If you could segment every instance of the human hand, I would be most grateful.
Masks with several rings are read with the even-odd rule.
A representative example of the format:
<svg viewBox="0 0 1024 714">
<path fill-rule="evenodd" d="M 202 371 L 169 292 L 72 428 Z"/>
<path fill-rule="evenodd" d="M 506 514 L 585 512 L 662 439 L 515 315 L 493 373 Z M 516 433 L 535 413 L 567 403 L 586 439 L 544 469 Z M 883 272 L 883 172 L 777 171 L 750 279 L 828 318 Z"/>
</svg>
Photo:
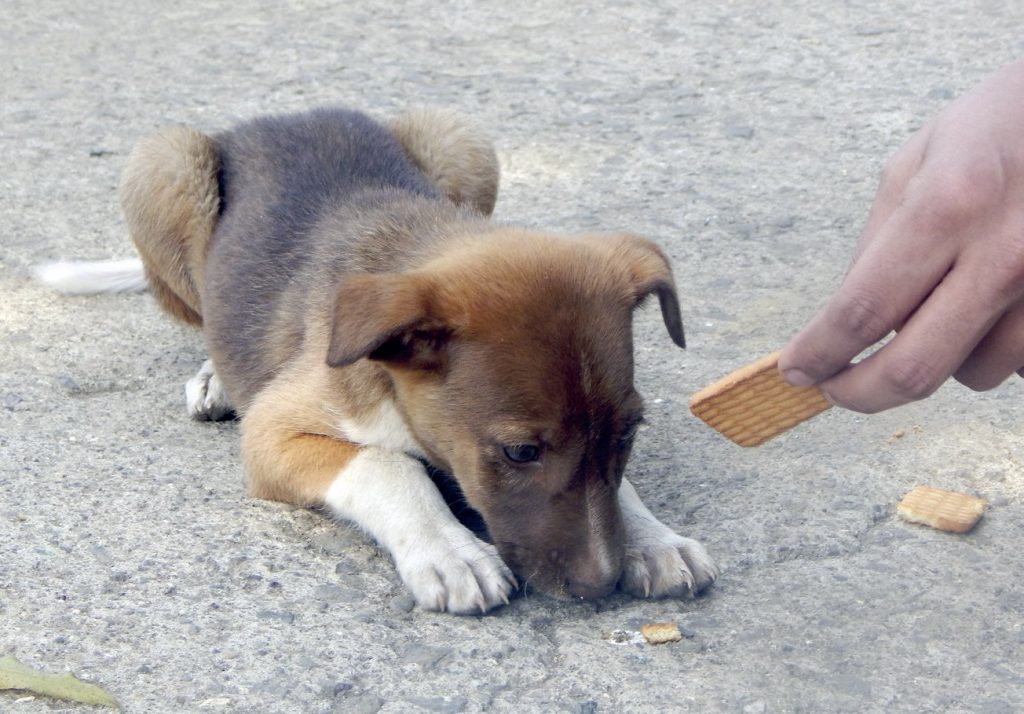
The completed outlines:
<svg viewBox="0 0 1024 714">
<path fill-rule="evenodd" d="M 818 384 L 834 404 L 869 414 L 930 396 L 950 375 L 974 390 L 990 389 L 1024 367 L 1024 59 L 999 70 L 948 107 L 910 139 L 886 164 L 874 202 L 846 277 L 826 306 L 783 349 L 778 368 L 793 385 Z M 895 330 L 897 335 L 872 355 L 850 366 L 851 359 Z"/>
</svg>

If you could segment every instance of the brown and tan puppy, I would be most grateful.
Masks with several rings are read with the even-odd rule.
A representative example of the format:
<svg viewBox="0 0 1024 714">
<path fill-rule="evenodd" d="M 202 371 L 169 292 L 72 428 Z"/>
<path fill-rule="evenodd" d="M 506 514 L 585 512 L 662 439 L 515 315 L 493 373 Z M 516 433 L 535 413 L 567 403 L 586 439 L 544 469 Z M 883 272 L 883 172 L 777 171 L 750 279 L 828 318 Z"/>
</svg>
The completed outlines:
<svg viewBox="0 0 1024 714">
<path fill-rule="evenodd" d="M 121 202 L 150 287 L 167 313 L 203 329 L 211 358 L 187 386 L 189 408 L 198 418 L 218 418 L 233 410 L 241 417 L 242 449 L 252 495 L 328 509 L 362 527 L 391 553 L 402 578 L 422 607 L 461 613 L 486 611 L 506 601 L 518 582 L 558 596 L 598 598 L 619 587 L 638 596 L 668 596 L 700 591 L 715 579 L 718 570 L 698 542 L 674 534 L 646 509 L 622 474 L 644 406 L 633 384 L 632 313 L 645 296 L 657 295 L 670 337 L 682 346 L 683 332 L 671 270 L 663 254 L 649 240 L 627 235 L 564 237 L 500 226 L 489 221 L 498 189 L 498 166 L 492 146 L 471 124 L 452 112 L 418 111 L 384 126 L 357 112 L 329 109 L 255 120 L 214 138 L 185 128 L 169 129 L 139 144 L 124 174 Z M 425 461 L 453 475 L 467 500 L 483 517 L 492 543 L 482 541 L 453 516 L 424 468 Z"/>
</svg>

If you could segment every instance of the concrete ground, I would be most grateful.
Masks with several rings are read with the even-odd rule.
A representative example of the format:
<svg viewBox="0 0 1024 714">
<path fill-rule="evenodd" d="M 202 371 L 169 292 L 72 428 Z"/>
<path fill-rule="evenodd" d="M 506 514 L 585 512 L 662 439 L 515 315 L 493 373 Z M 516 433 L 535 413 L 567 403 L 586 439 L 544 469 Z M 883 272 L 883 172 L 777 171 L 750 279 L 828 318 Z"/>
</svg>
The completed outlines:
<svg viewBox="0 0 1024 714">
<path fill-rule="evenodd" d="M 579 0 L 461 3 L 298 0 L 287 3 L 4 0 L 0 35 L 0 652 L 49 671 L 71 670 L 111 691 L 129 712 L 1016 712 L 1024 710 L 1024 392 L 1017 380 L 982 396 L 951 383 L 929 401 L 871 417 L 835 410 L 756 450 L 736 448 L 688 414 L 688 395 L 715 378 L 783 344 L 823 302 L 842 276 L 885 158 L 952 97 L 1024 50 L 1024 6 L 1017 2 L 654 0 L 599 5 Z M 157 127 L 181 121 L 213 132 L 252 115 L 335 103 L 390 115 L 411 104 L 457 106 L 481 118 L 497 139 L 504 172 L 500 220 L 563 231 L 627 229 L 659 240 L 672 257 L 680 284 L 689 350 L 674 349 L 652 307 L 637 320 L 638 385 L 648 401 L 648 421 L 631 460 L 630 475 L 657 515 L 679 531 L 702 540 L 724 568 L 719 584 L 698 600 L 640 601 L 617 595 L 590 605 L 526 596 L 486 617 L 457 617 L 414 610 L 387 557 L 358 533 L 317 513 L 245 497 L 235 424 L 193 424 L 184 414 L 183 384 L 205 357 L 199 337 L 165 320 L 147 295 L 65 298 L 32 284 L 29 267 L 47 259 L 131 255 L 114 192 L 131 143 Z M 900 522 L 894 503 L 918 482 L 983 495 L 992 506 L 975 532 L 959 537 Z M 651 621 L 678 622 L 687 639 L 659 647 L 617 642 Z M 0 693 L 4 712 L 79 711 L 80 707 Z"/>
</svg>

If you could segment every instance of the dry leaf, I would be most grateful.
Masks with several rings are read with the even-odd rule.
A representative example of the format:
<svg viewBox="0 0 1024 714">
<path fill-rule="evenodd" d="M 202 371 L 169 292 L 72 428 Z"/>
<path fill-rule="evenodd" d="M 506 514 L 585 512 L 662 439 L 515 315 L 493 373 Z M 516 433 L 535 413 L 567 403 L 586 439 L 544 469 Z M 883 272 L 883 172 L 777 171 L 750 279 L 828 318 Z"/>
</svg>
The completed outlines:
<svg viewBox="0 0 1024 714">
<path fill-rule="evenodd" d="M 81 681 L 69 673 L 53 674 L 39 671 L 26 666 L 12 656 L 0 657 L 0 690 L 6 689 L 23 690 L 63 700 L 119 708 L 117 702 L 104 690 L 94 685 Z"/>
</svg>

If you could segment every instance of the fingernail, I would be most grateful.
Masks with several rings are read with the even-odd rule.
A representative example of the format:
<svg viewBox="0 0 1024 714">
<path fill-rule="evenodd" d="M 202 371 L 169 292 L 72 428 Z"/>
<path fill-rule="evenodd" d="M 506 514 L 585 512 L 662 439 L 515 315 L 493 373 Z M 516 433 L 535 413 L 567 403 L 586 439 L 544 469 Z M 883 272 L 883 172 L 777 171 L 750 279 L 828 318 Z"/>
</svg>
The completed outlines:
<svg viewBox="0 0 1024 714">
<path fill-rule="evenodd" d="M 795 387 L 806 387 L 814 384 L 817 382 L 811 376 L 800 370 L 796 369 L 789 369 L 781 373 L 786 382 Z"/>
</svg>

